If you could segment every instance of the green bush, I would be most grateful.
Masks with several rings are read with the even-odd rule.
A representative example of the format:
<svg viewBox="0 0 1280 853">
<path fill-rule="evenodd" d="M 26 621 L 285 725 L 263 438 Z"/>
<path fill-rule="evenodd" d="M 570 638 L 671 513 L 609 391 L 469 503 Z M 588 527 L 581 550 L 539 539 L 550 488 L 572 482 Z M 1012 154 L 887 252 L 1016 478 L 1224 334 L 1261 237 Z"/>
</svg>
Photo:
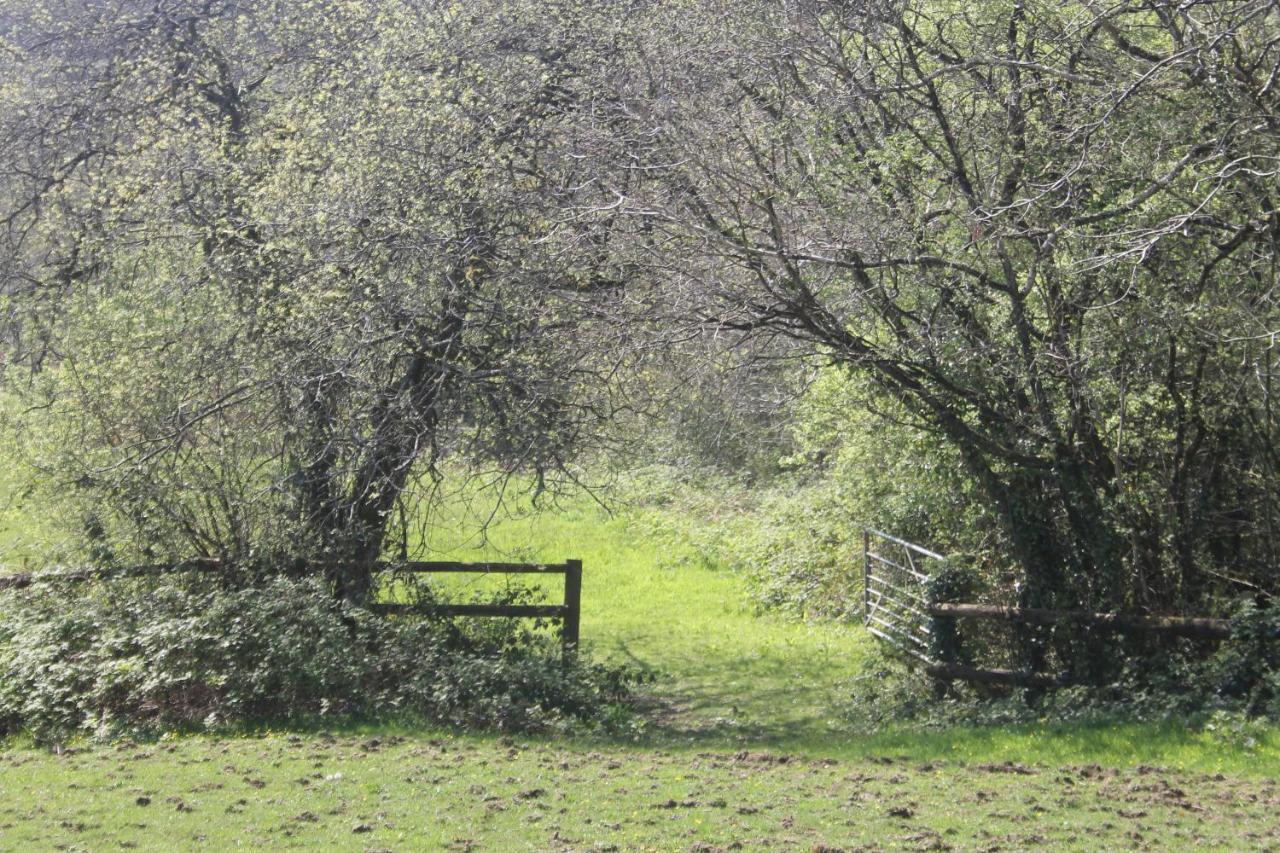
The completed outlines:
<svg viewBox="0 0 1280 853">
<path fill-rule="evenodd" d="M 929 577 L 924 586 L 925 597 L 931 603 L 946 603 L 967 602 L 975 600 L 982 587 L 982 579 L 972 563 L 972 559 L 966 555 L 950 555 Z"/>
<path fill-rule="evenodd" d="M 504 632 L 489 624 L 480 636 L 448 623 L 420 618 L 388 618 L 337 603 L 320 582 L 274 578 L 257 587 L 233 590 L 207 589 L 196 579 L 168 578 L 161 582 L 110 581 L 70 592 L 64 587 L 35 587 L 0 598 L 0 728 L 7 732 L 26 730 L 41 741 L 59 741 L 85 732 L 109 737 L 124 732 L 214 728 L 244 722 L 332 715 L 410 715 L 456 725 L 526 730 L 590 722 L 626 698 L 630 673 L 578 662 L 565 664 L 554 641 L 508 622 Z"/>
<path fill-rule="evenodd" d="M 855 555 L 860 530 L 850 517 L 838 484 L 822 481 L 807 483 L 780 483 L 762 496 L 750 524 L 741 524 L 737 536 L 726 539 L 729 561 L 746 575 L 751 594 L 761 607 L 802 616 L 845 617 L 861 606 L 860 566 Z"/>
<path fill-rule="evenodd" d="M 966 555 L 952 555 L 932 573 L 924 584 L 924 594 L 929 603 L 947 603 L 974 601 L 982 585 L 980 576 Z M 933 659 L 946 662 L 969 664 L 973 663 L 971 643 L 963 641 L 958 619 L 942 617 L 935 617 L 930 620 L 929 653 Z"/>
<path fill-rule="evenodd" d="M 1102 683 L 1078 684 L 1053 690 L 996 689 L 954 681 L 944 692 L 913 662 L 879 645 L 868 658 L 865 676 L 850 683 L 845 715 L 859 730 L 875 731 L 890 721 L 918 728 L 943 728 L 956 725 L 1000 725 L 1054 721 L 1175 721 L 1203 729 L 1228 746 L 1243 748 L 1256 747 L 1259 732 L 1280 719 L 1280 610 L 1246 599 L 1237 605 L 1232 621 L 1232 634 L 1209 653 L 1201 642 L 1188 640 L 1152 656 L 1125 655 L 1116 637 L 1115 652 L 1119 662 L 1114 679 Z"/>
<path fill-rule="evenodd" d="M 779 461 L 785 472 L 769 481 L 752 484 L 750 499 L 730 498 L 746 508 L 732 521 L 732 535 L 719 537 L 721 555 L 750 578 L 754 595 L 762 607 L 808 616 L 843 617 L 859 608 L 861 600 L 861 532 L 868 526 L 932 548 L 987 555 L 994 553 L 993 525 L 955 453 L 916 426 L 872 387 L 833 368 L 820 374 L 796 405 L 793 430 L 796 453 Z M 975 565 L 975 573 L 983 577 L 995 570 L 988 565 Z"/>
<path fill-rule="evenodd" d="M 1264 608 L 1252 599 L 1245 599 L 1237 606 L 1231 621 L 1231 635 L 1219 648 L 1207 667 L 1207 676 L 1219 695 L 1242 700 L 1250 716 L 1270 714 L 1280 717 L 1280 609 L 1273 607 Z"/>
</svg>

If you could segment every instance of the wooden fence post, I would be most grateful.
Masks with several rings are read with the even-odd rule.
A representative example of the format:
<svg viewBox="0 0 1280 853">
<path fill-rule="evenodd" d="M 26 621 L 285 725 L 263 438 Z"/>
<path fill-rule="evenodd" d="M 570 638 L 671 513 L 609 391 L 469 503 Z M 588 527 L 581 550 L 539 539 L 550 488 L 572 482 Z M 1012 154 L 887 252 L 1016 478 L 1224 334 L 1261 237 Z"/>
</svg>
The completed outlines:
<svg viewBox="0 0 1280 853">
<path fill-rule="evenodd" d="M 580 636 L 581 589 L 582 583 L 582 560 L 571 559 L 565 562 L 565 582 L 564 599 L 565 613 L 562 629 L 562 643 L 566 657 L 576 652 L 579 644 Z"/>
</svg>

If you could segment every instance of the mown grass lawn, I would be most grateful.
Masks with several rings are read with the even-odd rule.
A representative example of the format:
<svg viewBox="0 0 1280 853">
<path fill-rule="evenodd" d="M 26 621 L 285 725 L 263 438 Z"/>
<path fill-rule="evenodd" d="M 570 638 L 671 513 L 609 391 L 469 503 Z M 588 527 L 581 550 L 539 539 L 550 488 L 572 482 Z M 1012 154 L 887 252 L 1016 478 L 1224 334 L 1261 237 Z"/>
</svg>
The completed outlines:
<svg viewBox="0 0 1280 853">
<path fill-rule="evenodd" d="M 432 543 L 458 558 L 584 559 L 583 638 L 590 655 L 645 665 L 659 676 L 646 690 L 646 720 L 624 735 L 547 739 L 452 733 L 384 725 L 222 737 L 186 737 L 139 744 L 80 744 L 61 754 L 15 742 L 0 755 L 0 847 L 84 849 L 323 845 L 347 849 L 687 849 L 872 847 L 899 848 L 1159 847 L 1280 847 L 1280 740 L 1270 731 L 1252 751 L 1179 726 L 1092 724 L 855 733 L 841 719 L 849 679 L 859 677 L 871 640 L 858 627 L 802 623 L 753 613 L 739 577 L 683 537 L 663 533 L 671 519 L 641 507 L 611 517 L 583 502 L 497 523 L 482 550 L 456 542 Z"/>
</svg>

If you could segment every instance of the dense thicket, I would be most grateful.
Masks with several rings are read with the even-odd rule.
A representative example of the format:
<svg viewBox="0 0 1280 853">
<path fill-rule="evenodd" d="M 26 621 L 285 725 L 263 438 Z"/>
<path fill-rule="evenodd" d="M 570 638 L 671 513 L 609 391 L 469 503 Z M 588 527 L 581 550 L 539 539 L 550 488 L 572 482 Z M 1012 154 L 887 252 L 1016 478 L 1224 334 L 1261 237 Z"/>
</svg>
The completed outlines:
<svg viewBox="0 0 1280 853">
<path fill-rule="evenodd" d="M 677 3 L 241 4 L 74 4 L 6 17 L 3 123 L 9 361 L 31 367 L 26 393 L 45 412 L 37 455 L 111 510 L 110 534 L 136 550 L 165 548 L 259 559 L 294 550 L 363 562 L 387 546 L 414 477 L 448 459 L 496 462 L 500 471 L 562 472 L 600 436 L 618 401 L 666 394 L 665 428 L 723 464 L 758 468 L 760 443 L 822 467 L 844 456 L 891 473 L 900 494 L 933 489 L 928 499 L 895 498 L 914 535 L 984 548 L 990 563 L 1011 562 L 1005 597 L 1045 607 L 1206 611 L 1239 594 L 1275 594 L 1280 563 L 1280 462 L 1274 394 L 1277 334 L 1275 177 L 1280 154 L 1280 11 L 1267 0 L 911 2 Z M 875 413 L 876 423 L 828 411 L 786 436 L 786 364 L 806 353 L 850 377 L 828 400 Z M 712 341 L 756 368 L 729 372 L 703 356 Z M 333 577 L 348 598 L 366 594 L 367 576 Z M 919 453 L 874 453 L 896 436 Z M 707 364 L 703 370 L 671 371 L 662 358 Z M 631 427 L 653 423 L 632 406 Z"/>
<path fill-rule="evenodd" d="M 1099 609 L 1204 610 L 1222 597 L 1276 588 L 1280 498 L 1274 399 L 1277 333 L 1275 171 L 1280 148 L 1280 14 L 1261 2 L 904 4 L 871 2 L 751 6 L 699 26 L 680 20 L 662 28 L 665 100 L 636 96 L 637 128 L 651 129 L 666 182 L 646 201 L 663 257 L 649 256 L 677 297 L 726 327 L 789 334 L 876 386 L 888 413 L 956 450 L 964 475 L 999 522 L 1001 548 L 1018 566 L 1021 603 Z M 674 264 L 666 262 L 673 242 L 687 249 Z"/>
<path fill-rule="evenodd" d="M 171 576 L 157 583 L 154 579 L 92 584 L 70 592 L 63 586 L 38 586 L 4 595 L 0 608 L 0 735 L 24 730 L 44 742 L 60 743 L 85 735 L 153 734 L 160 731 L 218 729 L 248 721 L 254 724 L 358 715 L 373 718 L 399 717 L 456 725 L 530 731 L 599 724 L 626 720 L 623 703 L 634 674 L 623 669 L 562 660 L 559 646 L 515 623 L 451 624 L 422 619 L 390 619 L 336 600 L 321 579 L 272 579 L 256 589 L 213 589 L 200 577 Z"/>
<path fill-rule="evenodd" d="M 579 22 L 567 10 L 537 4 L 125 2 L 42 4 L 8 14 L 3 35 L 4 280 L 9 360 L 33 371 L 18 387 L 38 414 L 36 461 L 100 508 L 88 528 L 119 559 L 205 554 L 264 565 L 295 557 L 342 562 L 332 577 L 347 598 L 362 600 L 370 585 L 364 564 L 378 556 L 392 531 L 427 517 L 420 504 L 433 490 L 410 486 L 451 459 L 502 475 L 533 470 L 541 488 L 594 439 L 613 406 L 610 378 L 622 355 L 594 319 L 615 289 L 593 273 L 607 234 L 582 232 L 565 211 L 597 195 L 573 147 L 591 132 L 594 96 L 582 83 L 596 44 L 566 35 Z"/>
</svg>

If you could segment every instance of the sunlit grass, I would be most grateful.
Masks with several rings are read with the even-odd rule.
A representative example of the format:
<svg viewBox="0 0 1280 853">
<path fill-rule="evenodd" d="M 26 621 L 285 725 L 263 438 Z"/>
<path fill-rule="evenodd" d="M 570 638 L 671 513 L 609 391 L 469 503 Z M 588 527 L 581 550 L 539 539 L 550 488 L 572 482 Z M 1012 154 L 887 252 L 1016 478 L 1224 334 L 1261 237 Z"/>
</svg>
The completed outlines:
<svg viewBox="0 0 1280 853">
<path fill-rule="evenodd" d="M 1116 773 L 1083 767 L 1042 769 L 936 761 L 781 761 L 776 754 L 614 748 L 606 750 L 583 744 L 412 731 L 404 739 L 384 729 L 375 733 L 338 732 L 336 737 L 271 733 L 249 738 L 190 738 L 72 752 L 58 756 L 20 749 L 0 753 L 0 831 L 5 849 L 229 849 L 233 847 L 420 850 L 456 849 L 531 850 L 564 849 L 676 850 L 745 847 L 762 849 L 897 848 L 1115 849 L 1132 847 L 1136 835 L 1155 849 L 1268 847 L 1280 839 L 1273 809 L 1274 783 L 1140 769 Z"/>
<path fill-rule="evenodd" d="M 876 734 L 855 733 L 842 722 L 849 680 L 859 677 L 874 639 L 857 625 L 804 622 L 756 612 L 740 578 L 713 554 L 700 552 L 678 528 L 699 521 L 650 507 L 630 507 L 611 515 L 584 498 L 539 511 L 525 510 L 498 517 L 488 530 L 486 544 L 454 544 L 469 538 L 469 525 L 436 527 L 436 546 L 443 558 L 473 561 L 490 559 L 556 562 L 575 557 L 584 561 L 582 637 L 588 652 L 603 659 L 635 663 L 656 670 L 662 677 L 648 692 L 659 700 L 658 725 L 642 742 L 647 745 L 737 748 L 747 746 L 847 758 L 893 755 L 919 760 L 950 759 L 968 762 L 1097 763 L 1110 766 L 1153 764 L 1190 770 L 1257 775 L 1280 773 L 1280 733 L 1268 729 L 1254 749 L 1245 749 L 1200 730 L 1177 724 L 1097 721 L 1010 726 L 957 726 L 934 732 L 890 725 Z M 559 601 L 558 577 L 545 588 L 548 600 Z M 495 579 L 471 579 L 455 582 L 478 587 Z"/>
<path fill-rule="evenodd" d="M 853 731 L 842 721 L 849 699 L 848 681 L 861 676 L 874 641 L 858 625 L 804 622 L 756 612 L 739 575 L 686 534 L 700 519 L 651 505 L 624 507 L 612 515 L 584 496 L 535 511 L 528 506 L 496 516 L 481 543 L 463 502 L 451 503 L 431 527 L 432 559 L 545 561 L 584 560 L 582 636 L 586 654 L 597 659 L 628 663 L 657 673 L 657 682 L 644 688 L 646 724 L 623 737 L 580 736 L 580 748 L 701 750 L 754 748 L 847 759 L 891 755 L 922 761 L 947 759 L 965 762 L 1094 763 L 1111 766 L 1157 764 L 1173 768 L 1253 776 L 1280 775 L 1280 737 L 1274 728 L 1259 733 L 1257 747 L 1248 750 L 1208 732 L 1177 724 L 1084 722 L 1012 726 L 958 726 L 935 732 L 892 726 L 870 735 Z M 1 504 L 0 531 L 19 554 L 21 543 L 48 533 L 22 520 L 36 511 L 20 499 Z M 451 591 L 464 596 L 506 582 L 506 577 L 447 576 Z M 559 601 L 560 577 L 545 578 L 546 599 Z"/>
</svg>

